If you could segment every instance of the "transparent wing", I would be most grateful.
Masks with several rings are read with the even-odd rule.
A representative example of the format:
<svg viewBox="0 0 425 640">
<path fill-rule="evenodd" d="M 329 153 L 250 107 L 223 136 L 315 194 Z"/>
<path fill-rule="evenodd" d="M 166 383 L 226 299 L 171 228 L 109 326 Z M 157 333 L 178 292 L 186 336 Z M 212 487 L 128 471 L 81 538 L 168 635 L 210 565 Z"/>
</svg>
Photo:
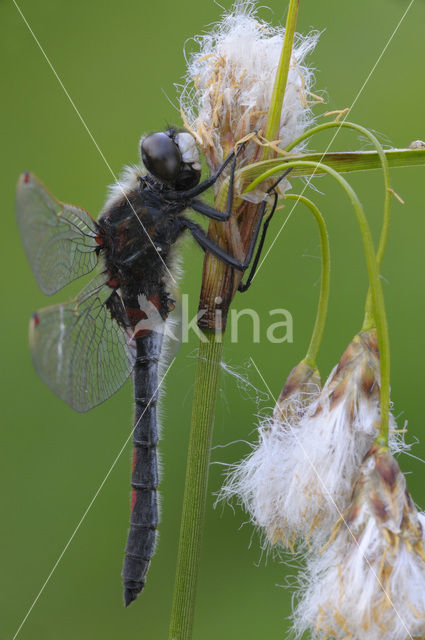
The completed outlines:
<svg viewBox="0 0 425 640">
<path fill-rule="evenodd" d="M 19 177 L 16 194 L 16 214 L 26 254 L 38 284 L 45 294 L 52 295 L 77 278 L 88 273 L 96 266 L 98 259 L 95 249 L 99 246 L 96 241 L 96 223 L 86 211 L 73 205 L 65 204 L 56 199 L 33 174 L 26 172 Z"/>
<path fill-rule="evenodd" d="M 84 412 L 106 400 L 120 388 L 131 373 L 135 358 L 135 348 L 129 334 L 112 318 L 106 302 L 111 296 L 111 290 L 105 283 L 105 274 L 95 276 L 74 300 L 42 309 L 33 315 L 30 325 L 30 346 L 34 365 L 38 374 L 54 393 L 79 412 Z M 116 296 L 115 305 L 121 304 L 118 295 L 112 291 L 112 296 Z"/>
</svg>

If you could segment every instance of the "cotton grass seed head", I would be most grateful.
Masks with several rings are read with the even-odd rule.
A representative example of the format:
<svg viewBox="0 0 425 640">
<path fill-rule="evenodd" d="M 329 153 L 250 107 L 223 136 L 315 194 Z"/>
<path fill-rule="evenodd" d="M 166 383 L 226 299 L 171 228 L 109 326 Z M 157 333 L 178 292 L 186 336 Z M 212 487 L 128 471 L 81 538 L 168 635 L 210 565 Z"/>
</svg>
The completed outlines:
<svg viewBox="0 0 425 640">
<path fill-rule="evenodd" d="M 330 540 L 320 554 L 311 557 L 303 581 L 302 594 L 293 616 L 294 628 L 298 638 L 310 627 L 313 637 L 321 639 L 332 637 L 338 639 L 367 640 L 423 638 L 425 633 L 425 559 L 422 521 L 406 488 L 406 481 L 395 460 L 389 453 L 373 447 L 363 464 L 345 520 L 339 521 Z"/>
<path fill-rule="evenodd" d="M 235 176 L 233 208 L 230 220 L 225 223 L 211 220 L 208 231 L 209 237 L 224 250 L 242 262 L 247 258 L 265 194 L 273 181 L 265 181 L 254 191 L 243 193 L 250 180 L 239 171 L 245 166 L 262 159 L 265 154 L 274 155 L 305 130 L 312 120 L 311 104 L 318 101 L 310 93 L 313 81 L 312 71 L 304 64 L 304 58 L 317 42 L 317 32 L 306 36 L 295 35 L 287 82 L 279 88 L 285 91 L 282 109 L 279 100 L 273 99 L 273 130 L 277 124 L 277 140 L 264 141 L 271 106 L 274 84 L 279 82 L 280 76 L 277 72 L 283 47 L 285 28 L 273 26 L 259 19 L 253 0 L 238 0 L 216 25 L 203 35 L 193 37 L 197 50 L 188 54 L 186 81 L 180 91 L 180 103 L 182 118 L 187 129 L 196 138 L 211 173 L 216 171 L 235 148 L 239 148 Z M 198 324 L 202 329 L 224 331 L 229 306 L 240 284 L 243 272 L 233 269 L 208 252 L 205 257 L 199 308 L 201 313 Z M 230 166 L 214 184 L 215 207 L 221 211 L 225 208 Z M 283 179 L 277 188 L 282 193 L 288 189 L 290 183 Z M 219 304 L 219 322 L 216 311 Z"/>
<path fill-rule="evenodd" d="M 321 384 L 319 372 L 302 362 L 293 369 L 286 382 L 280 395 L 272 417 L 263 421 L 258 428 L 258 442 L 253 451 L 246 459 L 230 468 L 220 494 L 220 499 L 236 498 L 250 514 L 252 522 L 264 533 L 267 544 L 275 544 L 277 540 L 284 540 L 285 545 L 292 546 L 294 542 L 293 532 L 282 515 L 282 472 L 286 457 L 284 448 L 285 434 L 297 427 L 309 405 L 320 392 Z"/>
<path fill-rule="evenodd" d="M 250 515 L 253 523 L 263 529 L 269 540 L 292 548 L 295 541 L 318 549 L 322 546 L 339 514 L 345 510 L 350 501 L 354 484 L 364 457 L 376 438 L 380 416 L 379 405 L 379 359 L 376 330 L 357 334 L 346 350 L 339 363 L 333 370 L 321 392 L 318 385 L 315 393 L 283 396 L 279 401 L 283 405 L 275 409 L 273 420 L 260 424 L 258 444 L 247 458 L 233 467 L 227 478 L 223 492 L 224 497 L 236 496 Z M 290 389 L 292 380 L 296 379 L 299 371 L 296 367 L 285 387 Z M 395 422 L 391 416 L 391 426 Z"/>
<path fill-rule="evenodd" d="M 273 414 L 273 418 L 283 424 L 285 420 L 293 420 L 297 423 L 311 402 L 318 394 L 321 388 L 321 380 L 320 375 L 317 369 L 310 366 L 303 361 L 291 371 L 279 396 Z"/>
<path fill-rule="evenodd" d="M 258 18 L 252 1 L 243 0 L 235 3 L 231 11 L 224 14 L 220 22 L 205 34 L 194 38 L 199 50 L 189 55 L 186 83 L 181 92 L 180 101 L 182 114 L 189 130 L 193 132 L 201 147 L 210 169 L 216 170 L 237 142 L 256 132 L 264 134 L 276 72 L 281 52 L 284 35 L 284 27 L 274 27 Z M 313 83 L 313 72 L 302 62 L 315 45 L 319 34 L 313 33 L 306 36 L 296 35 L 280 122 L 278 147 L 283 148 L 303 132 L 312 120 L 310 91 Z M 260 158 L 261 148 L 252 141 L 244 150 L 239 166 Z"/>
<path fill-rule="evenodd" d="M 318 546 L 322 544 L 338 515 L 348 505 L 357 474 L 363 459 L 376 437 L 379 420 L 379 359 L 375 331 L 358 334 L 347 348 L 338 364 L 333 370 L 320 394 L 310 405 L 295 429 L 288 429 L 283 432 L 279 444 L 281 455 L 281 471 L 276 489 L 282 522 L 282 531 L 292 532 L 299 540 Z M 283 541 L 289 537 L 285 534 Z"/>
</svg>

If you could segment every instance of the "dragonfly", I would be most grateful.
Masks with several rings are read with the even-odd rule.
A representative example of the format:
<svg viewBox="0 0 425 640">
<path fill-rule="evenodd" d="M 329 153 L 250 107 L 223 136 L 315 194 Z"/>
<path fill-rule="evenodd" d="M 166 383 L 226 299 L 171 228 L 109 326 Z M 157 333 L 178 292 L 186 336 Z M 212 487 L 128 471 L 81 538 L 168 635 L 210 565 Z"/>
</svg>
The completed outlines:
<svg viewBox="0 0 425 640">
<path fill-rule="evenodd" d="M 159 483 L 157 459 L 158 430 L 157 415 L 160 364 L 164 331 L 147 323 L 148 307 L 153 308 L 164 322 L 175 306 L 171 294 L 177 240 L 188 230 L 203 251 L 209 251 L 232 268 L 244 272 L 251 263 L 268 202 L 264 199 L 245 260 L 238 260 L 212 241 L 201 227 L 183 212 L 191 210 L 211 219 L 224 222 L 229 219 L 232 209 L 236 162 L 243 145 L 229 155 L 215 173 L 202 181 L 200 157 L 194 137 L 188 132 L 171 128 L 164 131 L 152 133 L 142 138 L 139 147 L 141 162 L 138 166 L 125 169 L 122 178 L 114 184 L 97 221 L 84 209 L 58 200 L 44 186 L 34 174 L 25 171 L 19 178 L 16 196 L 16 213 L 25 251 L 38 285 L 46 296 L 54 294 L 78 278 L 94 272 L 94 276 L 73 300 L 36 311 L 30 321 L 30 347 L 35 370 L 53 392 L 77 411 L 84 412 L 102 403 L 118 390 L 131 375 L 133 380 L 135 411 L 134 415 L 131 514 L 122 575 L 126 607 L 135 600 L 144 587 L 147 572 L 154 552 L 158 522 L 157 488 Z M 226 211 L 218 211 L 198 197 L 212 186 L 226 169 L 229 173 L 229 187 Z M 263 233 L 247 281 L 238 286 L 244 292 L 251 282 L 264 240 L 265 232 L 276 207 L 277 193 L 263 229 Z"/>
</svg>

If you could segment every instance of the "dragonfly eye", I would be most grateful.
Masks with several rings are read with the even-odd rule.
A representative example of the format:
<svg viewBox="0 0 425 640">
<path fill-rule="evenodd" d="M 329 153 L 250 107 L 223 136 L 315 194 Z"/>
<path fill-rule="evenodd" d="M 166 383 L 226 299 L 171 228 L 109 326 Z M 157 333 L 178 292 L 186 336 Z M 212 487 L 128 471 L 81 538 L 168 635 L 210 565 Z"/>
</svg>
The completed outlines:
<svg viewBox="0 0 425 640">
<path fill-rule="evenodd" d="M 143 162 L 147 170 L 155 177 L 162 181 L 169 183 L 174 183 L 178 176 L 181 169 L 182 159 L 181 153 L 177 145 L 171 137 L 163 132 L 158 132 L 149 135 L 141 141 L 141 154 Z"/>
</svg>

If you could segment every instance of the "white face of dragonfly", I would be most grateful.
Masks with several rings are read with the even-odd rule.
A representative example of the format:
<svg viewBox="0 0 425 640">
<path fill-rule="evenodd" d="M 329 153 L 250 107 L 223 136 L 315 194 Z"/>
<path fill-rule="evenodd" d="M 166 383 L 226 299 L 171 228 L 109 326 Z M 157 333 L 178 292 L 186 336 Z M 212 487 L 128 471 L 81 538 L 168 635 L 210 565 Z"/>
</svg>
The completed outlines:
<svg viewBox="0 0 425 640">
<path fill-rule="evenodd" d="M 199 154 L 194 137 L 190 133 L 184 132 L 176 134 L 175 139 L 181 153 L 183 162 L 192 166 L 192 168 L 198 171 L 201 171 L 201 166 Z"/>
</svg>

